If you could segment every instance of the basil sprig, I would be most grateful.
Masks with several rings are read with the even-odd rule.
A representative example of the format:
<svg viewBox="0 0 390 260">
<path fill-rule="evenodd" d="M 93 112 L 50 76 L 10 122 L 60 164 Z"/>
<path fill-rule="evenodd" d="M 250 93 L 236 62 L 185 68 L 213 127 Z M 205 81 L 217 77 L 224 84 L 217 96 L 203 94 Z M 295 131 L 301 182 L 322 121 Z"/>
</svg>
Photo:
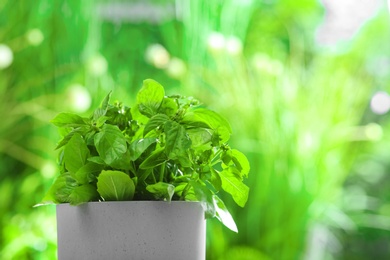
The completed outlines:
<svg viewBox="0 0 390 260">
<path fill-rule="evenodd" d="M 200 201 L 205 209 L 206 217 L 216 217 L 226 226 L 237 233 L 237 227 L 223 200 L 218 196 L 221 190 L 228 193 L 239 206 L 244 207 L 248 197 L 249 188 L 242 182 L 248 175 L 250 167 L 246 155 L 235 149 L 231 149 L 227 143 L 232 132 L 229 124 L 221 115 L 204 107 L 195 99 L 177 95 L 165 96 L 164 88 L 156 81 L 147 79 L 138 93 L 135 105 L 130 108 L 118 102 L 110 104 L 110 92 L 89 118 L 69 113 L 60 113 L 51 122 L 60 129 L 63 136 L 57 147 L 60 151 L 59 156 L 60 174 L 44 198 L 44 202 L 65 203 L 77 205 L 91 201 L 154 200 L 166 200 Z"/>
</svg>

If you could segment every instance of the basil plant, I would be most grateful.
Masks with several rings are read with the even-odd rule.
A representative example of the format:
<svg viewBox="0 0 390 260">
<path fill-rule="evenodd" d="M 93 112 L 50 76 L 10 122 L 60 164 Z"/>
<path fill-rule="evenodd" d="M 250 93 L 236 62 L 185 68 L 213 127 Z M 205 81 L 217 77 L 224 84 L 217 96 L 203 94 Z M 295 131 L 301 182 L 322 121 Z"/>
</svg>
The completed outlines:
<svg viewBox="0 0 390 260">
<path fill-rule="evenodd" d="M 59 149 L 59 175 L 44 198 L 43 203 L 69 203 L 73 205 L 94 201 L 161 200 L 197 201 L 201 202 L 205 210 L 206 217 L 216 217 L 226 226 L 237 233 L 237 226 L 219 195 L 220 190 L 228 193 L 239 206 L 243 207 L 248 199 L 249 188 L 243 183 L 243 179 L 248 176 L 250 165 L 244 154 L 237 150 L 230 148 L 227 143 L 231 134 L 231 126 L 222 116 L 202 106 L 197 99 L 175 95 L 166 97 L 164 89 L 157 81 L 146 79 L 136 97 L 136 103 L 132 108 L 118 102 L 110 104 L 110 92 L 89 118 L 70 113 L 60 113 L 51 121 L 60 131 L 62 138 L 56 149 Z"/>
</svg>

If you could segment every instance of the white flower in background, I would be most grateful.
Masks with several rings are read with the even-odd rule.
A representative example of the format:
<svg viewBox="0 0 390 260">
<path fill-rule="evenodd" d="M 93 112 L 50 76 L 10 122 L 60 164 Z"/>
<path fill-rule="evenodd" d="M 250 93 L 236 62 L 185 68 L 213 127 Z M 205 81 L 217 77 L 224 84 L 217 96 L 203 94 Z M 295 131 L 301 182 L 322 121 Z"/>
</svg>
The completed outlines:
<svg viewBox="0 0 390 260">
<path fill-rule="evenodd" d="M 166 73 L 171 77 L 176 79 L 180 78 L 185 74 L 187 70 L 186 65 L 181 59 L 175 57 L 171 59 L 166 69 Z"/>
<path fill-rule="evenodd" d="M 108 64 L 106 59 L 100 54 L 96 54 L 88 60 L 87 65 L 87 70 L 91 75 L 96 76 L 101 76 L 105 74 L 107 72 L 108 68 Z"/>
<path fill-rule="evenodd" d="M 237 55 L 241 54 L 243 50 L 243 46 L 242 41 L 238 38 L 234 36 L 230 36 L 232 37 L 228 37 L 225 44 L 225 47 L 228 53 L 232 55 Z"/>
<path fill-rule="evenodd" d="M 74 84 L 70 86 L 69 87 L 67 91 L 67 96 L 66 94 L 68 100 L 67 104 L 69 104 L 70 108 L 73 112 L 82 113 L 86 111 L 90 108 L 92 102 L 90 93 L 88 91 L 85 87 L 79 84 Z"/>
<path fill-rule="evenodd" d="M 383 131 L 382 127 L 378 124 L 374 123 L 370 123 L 364 127 L 364 133 L 367 139 L 374 141 L 377 141 L 382 139 L 383 135 Z"/>
<path fill-rule="evenodd" d="M 149 46 L 148 46 L 146 50 L 145 57 L 146 61 L 150 64 L 151 64 L 157 68 L 161 69 L 163 68 L 167 68 L 168 65 L 170 61 L 170 56 L 168 52 L 162 45 L 158 44 L 153 44 Z"/>
<path fill-rule="evenodd" d="M 210 52 L 214 53 L 218 53 L 224 50 L 225 48 L 226 41 L 225 37 L 222 33 L 216 32 L 212 32 L 208 37 L 207 41 L 207 45 Z"/>
<path fill-rule="evenodd" d="M 268 74 L 276 76 L 281 74 L 283 70 L 283 65 L 280 61 L 273 59 L 266 54 L 258 53 L 253 56 L 251 61 L 254 68 L 259 71 L 262 72 L 268 73 Z"/>
<path fill-rule="evenodd" d="M 42 167 L 40 172 L 43 177 L 47 179 L 52 179 L 55 175 L 57 172 L 57 165 L 54 163 L 50 161 L 47 161 Z"/>
<path fill-rule="evenodd" d="M 384 114 L 388 112 L 390 108 L 390 99 L 389 95 L 385 92 L 384 91 L 380 91 L 376 93 L 375 93 L 371 100 L 370 105 L 372 111 L 377 114 Z"/>
<path fill-rule="evenodd" d="M 43 41 L 44 40 L 44 36 L 41 30 L 36 28 L 28 31 L 26 35 L 27 40 L 31 45 L 36 46 L 40 45 Z"/>
<path fill-rule="evenodd" d="M 6 45 L 4 44 L 0 44 L 0 70 L 8 67 L 12 64 L 13 60 L 13 53 L 11 49 Z"/>
</svg>

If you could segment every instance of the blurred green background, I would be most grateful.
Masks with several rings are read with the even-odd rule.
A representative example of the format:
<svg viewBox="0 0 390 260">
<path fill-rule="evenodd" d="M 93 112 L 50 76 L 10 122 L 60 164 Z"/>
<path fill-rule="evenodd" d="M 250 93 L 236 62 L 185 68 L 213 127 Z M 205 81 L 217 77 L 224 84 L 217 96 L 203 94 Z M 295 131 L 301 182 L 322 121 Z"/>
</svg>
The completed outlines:
<svg viewBox="0 0 390 260">
<path fill-rule="evenodd" d="M 152 1 L 0 0 L 0 259 L 56 259 L 56 236 L 55 207 L 32 208 L 44 195 L 56 174 L 56 153 L 54 149 L 59 136 L 48 121 L 61 111 L 77 112 L 87 115 L 111 89 L 114 97 L 130 104 L 145 78 L 154 78 L 173 94 L 178 92 L 196 97 L 225 116 L 233 127 L 232 145 L 247 154 L 251 163 L 250 177 L 246 182 L 251 189 L 249 201 L 243 210 L 226 198 L 239 228 L 239 234 L 233 233 L 214 220 L 207 221 L 207 260 L 265 260 L 390 259 L 390 128 L 388 111 L 390 107 L 390 23 L 386 1 L 332 1 L 341 3 L 336 10 L 328 0 L 244 0 Z"/>
</svg>

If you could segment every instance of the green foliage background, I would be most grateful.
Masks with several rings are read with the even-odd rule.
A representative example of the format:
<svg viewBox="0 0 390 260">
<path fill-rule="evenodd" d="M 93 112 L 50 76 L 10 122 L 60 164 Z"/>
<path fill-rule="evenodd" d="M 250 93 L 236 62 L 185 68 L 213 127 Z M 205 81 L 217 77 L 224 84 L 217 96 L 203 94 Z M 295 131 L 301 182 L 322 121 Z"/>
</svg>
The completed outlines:
<svg viewBox="0 0 390 260">
<path fill-rule="evenodd" d="M 371 98 L 376 91 L 389 91 L 389 16 L 384 2 L 379 10 L 353 37 L 330 47 L 318 45 L 314 39 L 315 33 L 324 16 L 324 8 L 316 1 L 303 0 L 261 1 L 97 1 L 47 0 L 25 1 L 0 0 L 0 44 L 5 44 L 12 50 L 13 60 L 10 66 L 0 69 L 0 259 L 56 259 L 56 232 L 54 207 L 32 208 L 44 195 L 56 174 L 56 154 L 54 149 L 59 136 L 49 122 L 59 111 L 88 112 L 112 89 L 114 97 L 130 104 L 145 78 L 152 78 L 163 84 L 171 94 L 178 92 L 197 97 L 210 107 L 222 113 L 232 124 L 234 146 L 248 155 L 252 167 L 247 184 L 251 189 L 249 201 L 244 209 L 229 205 L 240 232 L 236 235 L 214 220 L 208 221 L 207 244 L 207 259 L 387 259 L 390 255 L 390 248 L 389 135 L 389 116 L 373 114 L 368 106 Z M 131 16 L 107 15 L 107 9 L 118 4 Z"/>
</svg>

